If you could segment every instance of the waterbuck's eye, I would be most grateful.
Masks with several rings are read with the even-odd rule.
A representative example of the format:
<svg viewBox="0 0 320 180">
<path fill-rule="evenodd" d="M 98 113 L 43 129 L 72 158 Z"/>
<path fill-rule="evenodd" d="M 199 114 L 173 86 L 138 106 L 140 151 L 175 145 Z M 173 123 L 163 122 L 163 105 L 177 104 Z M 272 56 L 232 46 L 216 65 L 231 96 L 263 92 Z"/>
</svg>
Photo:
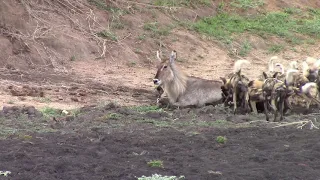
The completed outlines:
<svg viewBox="0 0 320 180">
<path fill-rule="evenodd" d="M 167 68 L 166 64 L 163 68 Z"/>
</svg>

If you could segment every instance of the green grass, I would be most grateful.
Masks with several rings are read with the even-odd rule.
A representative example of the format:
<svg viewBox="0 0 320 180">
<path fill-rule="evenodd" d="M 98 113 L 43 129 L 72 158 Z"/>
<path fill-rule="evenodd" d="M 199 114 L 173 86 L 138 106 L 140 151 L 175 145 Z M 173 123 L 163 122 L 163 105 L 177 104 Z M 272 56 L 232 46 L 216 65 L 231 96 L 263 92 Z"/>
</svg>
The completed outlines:
<svg viewBox="0 0 320 180">
<path fill-rule="evenodd" d="M 62 116 L 61 113 L 62 111 L 59 109 L 57 109 L 49 107 L 45 107 L 45 108 L 40 109 L 40 111 L 43 115 L 43 116 L 47 118 L 54 117 L 58 117 Z"/>
<path fill-rule="evenodd" d="M 29 120 L 28 115 L 25 114 L 21 114 L 21 115 L 15 118 L 4 118 L 6 117 L 0 118 L 0 130 L 1 128 L 0 135 L 0 139 L 5 139 L 8 137 L 12 136 L 16 136 L 21 139 L 25 140 L 29 140 L 33 137 L 28 134 L 32 133 L 36 133 L 35 132 L 39 133 L 56 132 L 57 130 L 51 128 L 49 123 L 44 118 L 30 119 Z"/>
<path fill-rule="evenodd" d="M 152 167 L 156 167 L 163 168 L 163 161 L 159 160 L 154 160 L 147 162 L 148 166 Z"/>
<path fill-rule="evenodd" d="M 163 111 L 163 109 L 158 106 L 135 106 L 133 107 L 132 108 L 132 109 L 138 112 L 143 112 L 158 111 Z"/>
<path fill-rule="evenodd" d="M 105 0 L 88 0 L 89 4 L 96 6 L 98 9 L 107 11 L 111 12 L 122 11 L 121 9 L 114 7 L 107 6 L 107 5 Z"/>
<path fill-rule="evenodd" d="M 284 46 L 283 45 L 279 45 L 275 44 L 277 45 L 272 45 L 269 49 L 268 47 L 268 52 L 271 54 L 277 53 L 281 52 L 284 48 Z"/>
<path fill-rule="evenodd" d="M 109 114 L 108 114 L 106 118 L 109 119 L 117 120 L 121 118 L 123 116 L 121 114 L 115 113 L 111 113 Z"/>
<path fill-rule="evenodd" d="M 7 101 L 7 104 L 14 104 L 16 102 L 14 100 L 11 100 Z"/>
<path fill-rule="evenodd" d="M 195 5 L 206 6 L 210 6 L 211 4 L 211 0 L 156 0 L 152 3 L 157 6 L 165 6 L 170 7 L 181 6 L 194 7 Z"/>
<path fill-rule="evenodd" d="M 154 174 L 150 177 L 151 176 L 147 177 L 146 176 L 138 177 L 138 180 L 181 180 L 186 178 L 183 176 L 178 177 L 176 176 L 163 176 L 158 174 Z"/>
<path fill-rule="evenodd" d="M 48 97 L 37 97 L 33 100 L 35 100 L 42 103 L 49 103 L 53 101 Z"/>
<path fill-rule="evenodd" d="M 231 2 L 231 5 L 238 8 L 245 9 L 258 8 L 256 7 L 262 6 L 264 5 L 264 1 L 262 0 L 233 0 L 235 1 Z"/>
<path fill-rule="evenodd" d="M 149 31 L 151 32 L 151 36 L 154 37 L 166 36 L 170 34 L 170 31 L 175 27 L 168 26 L 164 27 L 160 27 L 158 23 L 159 22 L 149 22 L 144 24 L 143 28 L 145 31 Z"/>
<path fill-rule="evenodd" d="M 217 136 L 216 141 L 217 142 L 221 144 L 225 144 L 227 140 L 227 138 L 223 136 Z"/>
<path fill-rule="evenodd" d="M 98 31 L 97 36 L 101 37 L 105 39 L 108 39 L 114 41 L 118 41 L 118 38 L 115 33 L 112 32 L 108 30 L 104 30 L 99 32 Z"/>
<path fill-rule="evenodd" d="M 76 60 L 76 56 L 74 55 L 72 56 L 71 56 L 69 60 L 71 61 L 75 61 Z"/>
<path fill-rule="evenodd" d="M 284 12 L 271 12 L 264 15 L 263 14 L 257 15 L 252 15 L 247 17 L 234 14 L 221 13 L 217 15 L 212 17 L 208 17 L 204 18 L 193 24 L 193 29 L 198 32 L 206 35 L 215 37 L 215 38 L 224 42 L 229 42 L 233 40 L 239 34 L 247 32 L 255 34 L 264 36 L 269 35 L 274 35 L 293 43 L 299 43 L 300 41 L 296 34 L 300 34 L 308 36 L 311 38 L 320 38 L 320 15 L 319 10 L 310 11 L 306 14 L 308 14 L 307 18 L 304 16 L 298 16 L 294 15 Z"/>
<path fill-rule="evenodd" d="M 246 40 L 246 41 L 243 42 L 240 48 L 239 53 L 240 56 L 245 56 L 251 51 L 252 47 L 250 42 Z"/>
</svg>

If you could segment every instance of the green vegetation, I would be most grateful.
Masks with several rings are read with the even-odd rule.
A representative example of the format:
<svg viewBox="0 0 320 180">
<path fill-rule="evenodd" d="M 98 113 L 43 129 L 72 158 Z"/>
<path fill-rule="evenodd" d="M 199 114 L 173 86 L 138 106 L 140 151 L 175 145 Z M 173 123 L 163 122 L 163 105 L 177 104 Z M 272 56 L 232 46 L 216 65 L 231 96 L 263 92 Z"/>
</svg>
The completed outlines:
<svg viewBox="0 0 320 180">
<path fill-rule="evenodd" d="M 107 6 L 107 5 L 105 0 L 88 0 L 89 4 L 96 6 L 98 9 L 108 11 L 114 12 L 117 11 L 121 11 L 121 9 L 113 7 Z"/>
<path fill-rule="evenodd" d="M 158 106 L 134 106 L 136 107 L 132 107 L 132 109 L 138 112 L 143 112 L 158 111 L 163 111 L 163 109 Z"/>
<path fill-rule="evenodd" d="M 144 30 L 149 31 L 151 32 L 151 36 L 156 37 L 162 36 L 166 36 L 169 35 L 170 31 L 174 28 L 170 26 L 162 27 L 159 26 L 158 22 L 148 22 L 150 23 L 145 23 L 143 27 Z"/>
<path fill-rule="evenodd" d="M 40 111 L 43 115 L 44 117 L 48 118 L 53 117 L 57 117 L 61 116 L 62 109 L 61 111 L 61 109 L 57 109 L 49 107 L 44 107 L 46 108 L 40 109 Z"/>
<path fill-rule="evenodd" d="M 15 103 L 14 100 L 11 100 L 7 101 L 7 104 L 14 104 Z"/>
<path fill-rule="evenodd" d="M 154 5 L 161 6 L 175 7 L 178 6 L 186 6 L 188 7 L 198 5 L 203 5 L 207 6 L 211 5 L 211 0 L 155 0 L 154 3 Z"/>
<path fill-rule="evenodd" d="M 70 57 L 70 61 L 75 61 L 76 60 L 76 56 L 74 55 Z"/>
<path fill-rule="evenodd" d="M 51 128 L 47 121 L 42 118 L 38 119 L 29 119 L 27 114 L 22 114 L 21 115 L 15 118 L 5 118 L 7 117 L 0 118 L 0 130 L 1 128 L 0 135 L 0 139 L 5 139 L 10 136 L 16 136 L 21 139 L 25 140 L 29 140 L 32 139 L 32 136 L 28 135 L 35 132 L 39 133 L 52 132 L 56 132 L 57 130 Z"/>
<path fill-rule="evenodd" d="M 154 160 L 147 162 L 148 166 L 152 167 L 156 167 L 163 168 L 163 161 L 159 160 Z"/>
<path fill-rule="evenodd" d="M 107 115 L 107 119 L 111 119 L 116 120 L 120 119 L 122 117 L 121 114 L 115 113 L 111 113 Z"/>
<path fill-rule="evenodd" d="M 118 37 L 115 35 L 117 34 L 115 34 L 109 30 L 104 30 L 99 32 L 98 31 L 97 36 L 101 37 L 105 39 L 108 39 L 114 41 L 118 41 Z"/>
<path fill-rule="evenodd" d="M 184 176 L 177 177 L 175 176 L 164 176 L 156 174 L 154 174 L 150 177 L 143 176 L 138 178 L 138 180 L 181 180 L 185 178 Z"/>
<path fill-rule="evenodd" d="M 232 2 L 231 1 L 231 5 L 238 8 L 245 9 L 256 8 L 260 6 L 263 6 L 264 4 L 263 0 L 236 0 Z"/>
<path fill-rule="evenodd" d="M 253 15 L 246 17 L 234 14 L 221 13 L 213 17 L 207 17 L 193 24 L 193 29 L 200 33 L 215 37 L 217 39 L 227 43 L 234 39 L 233 35 L 240 34 L 246 32 L 254 33 L 261 36 L 270 35 L 274 35 L 283 38 L 289 42 L 298 43 L 302 42 L 302 38 L 295 35 L 300 34 L 309 36 L 313 38 L 320 38 L 320 10 L 310 10 L 305 14 L 300 16 L 291 14 L 288 11 L 284 12 L 272 12 L 265 14 Z"/>
<path fill-rule="evenodd" d="M 35 100 L 42 103 L 49 103 L 53 101 L 48 97 L 37 97 L 33 100 Z"/>
<path fill-rule="evenodd" d="M 227 139 L 226 137 L 222 136 L 218 136 L 216 139 L 216 141 L 221 144 L 222 144 L 226 143 Z"/>
<path fill-rule="evenodd" d="M 268 50 L 269 53 L 277 53 L 283 50 L 284 48 L 284 46 L 282 45 L 272 45 Z"/>
<path fill-rule="evenodd" d="M 240 49 L 239 54 L 241 56 L 245 56 L 251 51 L 252 47 L 250 42 L 246 40 L 247 41 L 244 41 Z"/>
</svg>

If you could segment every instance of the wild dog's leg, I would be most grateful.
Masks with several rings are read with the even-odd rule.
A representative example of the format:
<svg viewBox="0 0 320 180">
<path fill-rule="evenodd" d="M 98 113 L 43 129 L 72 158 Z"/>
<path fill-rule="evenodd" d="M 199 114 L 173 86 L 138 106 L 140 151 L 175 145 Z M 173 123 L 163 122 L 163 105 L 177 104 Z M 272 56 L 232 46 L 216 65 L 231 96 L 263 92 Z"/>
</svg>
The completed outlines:
<svg viewBox="0 0 320 180">
<path fill-rule="evenodd" d="M 237 107 L 237 103 L 236 92 L 236 88 L 234 88 L 233 92 L 233 96 L 234 110 L 234 115 L 236 113 Z"/>
<path fill-rule="evenodd" d="M 318 88 L 317 95 L 318 101 L 320 101 L 320 92 Z M 320 108 L 320 104 L 318 104 L 318 108 Z"/>
<path fill-rule="evenodd" d="M 269 121 L 268 112 L 268 98 L 266 92 L 263 92 L 264 100 L 264 112 L 266 116 L 266 120 Z"/>
<path fill-rule="evenodd" d="M 273 111 L 274 112 L 278 111 L 277 110 L 276 104 L 276 100 L 277 96 L 271 95 L 271 108 Z"/>
<path fill-rule="evenodd" d="M 245 104 L 246 112 L 249 113 L 250 113 L 249 100 L 249 92 L 246 92 L 245 95 Z"/>
<path fill-rule="evenodd" d="M 254 114 L 258 114 L 256 106 L 256 102 L 254 101 L 250 101 L 250 105 L 252 110 Z"/>
<path fill-rule="evenodd" d="M 284 101 L 284 111 L 283 109 L 284 114 L 290 109 L 292 109 L 291 102 L 290 104 L 289 99 L 287 96 Z"/>
<path fill-rule="evenodd" d="M 279 105 L 280 107 L 280 97 L 279 99 L 280 95 L 279 97 L 280 93 L 278 92 L 275 93 L 277 94 L 272 97 L 272 103 L 274 103 L 272 106 L 274 105 L 276 109 L 275 109 L 273 113 L 274 113 L 274 122 L 278 121 L 277 120 L 278 113 L 280 108 Z"/>
<path fill-rule="evenodd" d="M 283 119 L 284 112 L 284 108 L 285 96 L 286 96 L 285 92 L 282 92 L 282 97 L 280 99 L 280 109 L 279 107 L 280 115 L 280 121 L 284 120 Z"/>
<path fill-rule="evenodd" d="M 306 104 L 306 109 L 309 110 L 311 102 L 312 102 L 312 99 L 307 98 L 309 99 L 305 101 L 307 101 Z"/>
</svg>

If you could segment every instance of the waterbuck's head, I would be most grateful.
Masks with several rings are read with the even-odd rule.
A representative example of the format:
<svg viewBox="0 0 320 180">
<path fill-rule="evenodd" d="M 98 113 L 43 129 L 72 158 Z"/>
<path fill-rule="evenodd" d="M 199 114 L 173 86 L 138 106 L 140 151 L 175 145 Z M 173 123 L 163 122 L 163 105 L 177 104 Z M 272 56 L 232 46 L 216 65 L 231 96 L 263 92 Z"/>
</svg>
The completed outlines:
<svg viewBox="0 0 320 180">
<path fill-rule="evenodd" d="M 157 58 L 160 62 L 160 63 L 157 67 L 157 72 L 153 80 L 154 84 L 158 86 L 162 85 L 165 82 L 171 82 L 174 80 L 175 76 L 175 72 L 176 70 L 174 66 L 174 62 L 177 56 L 177 54 L 175 50 L 171 53 L 169 60 L 162 60 L 160 57 L 160 53 L 161 52 L 157 51 Z"/>
</svg>

